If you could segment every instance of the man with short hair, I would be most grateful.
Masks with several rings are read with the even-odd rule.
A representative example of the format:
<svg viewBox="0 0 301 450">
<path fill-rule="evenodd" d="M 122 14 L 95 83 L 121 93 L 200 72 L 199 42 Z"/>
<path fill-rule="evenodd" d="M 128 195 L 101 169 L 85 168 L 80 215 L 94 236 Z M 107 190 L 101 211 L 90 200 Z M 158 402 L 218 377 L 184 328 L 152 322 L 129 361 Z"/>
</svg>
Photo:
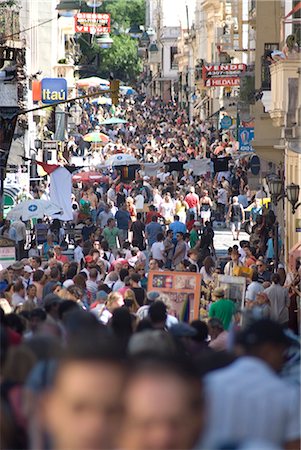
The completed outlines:
<svg viewBox="0 0 301 450">
<path fill-rule="evenodd" d="M 118 241 L 119 231 L 116 225 L 115 219 L 111 218 L 107 220 L 107 226 L 106 226 L 103 231 L 103 235 L 106 242 L 107 241 L 109 248 L 112 252 L 116 251 L 118 247 Z"/>
<path fill-rule="evenodd" d="M 223 351 L 227 350 L 228 338 L 229 333 L 225 330 L 224 329 L 222 322 L 217 318 L 213 318 L 208 320 L 208 331 L 211 339 L 209 343 L 209 348 L 210 348 L 216 351 Z"/>
<path fill-rule="evenodd" d="M 186 251 L 186 245 L 184 241 L 184 235 L 181 231 L 176 234 L 176 238 L 177 242 L 175 248 L 174 254 L 172 259 L 172 263 L 174 267 L 177 267 L 179 263 L 185 259 Z"/>
<path fill-rule="evenodd" d="M 199 214 L 200 212 L 200 203 L 199 196 L 195 193 L 195 189 L 194 186 L 191 186 L 189 190 L 189 193 L 186 195 L 185 200 L 189 207 L 187 214 L 194 214 L 195 219 Z"/>
<path fill-rule="evenodd" d="M 261 283 L 263 283 L 267 281 L 269 282 L 271 279 L 271 273 L 266 269 L 266 265 L 262 257 L 259 257 L 257 261 L 256 262 L 256 267 L 258 274 L 258 281 Z"/>
<path fill-rule="evenodd" d="M 125 450 L 173 450 L 184 449 L 188 450 L 196 448 L 197 441 L 202 431 L 203 419 L 203 410 L 202 391 L 200 379 L 198 372 L 190 361 L 168 357 L 162 358 L 153 356 L 152 358 L 140 358 L 132 368 L 131 375 L 127 380 L 123 398 L 124 414 L 123 424 L 121 430 L 119 447 Z"/>
<path fill-rule="evenodd" d="M 128 239 L 128 233 L 131 221 L 131 217 L 129 212 L 127 211 L 126 204 L 122 204 L 120 208 L 115 215 L 115 218 L 117 222 L 117 227 L 119 231 L 119 238 L 121 242 L 119 243 L 122 245 L 124 241 Z"/>
<path fill-rule="evenodd" d="M 238 335 L 236 344 L 239 348 L 239 357 L 231 364 L 224 368 L 211 372 L 205 379 L 205 390 L 207 402 L 207 424 L 201 448 L 241 448 L 250 441 L 258 442 L 253 448 L 265 448 L 264 443 L 277 448 L 290 449 L 296 449 L 300 447 L 300 422 L 299 387 L 282 380 L 277 373 L 281 370 L 289 343 L 281 325 L 268 319 L 255 320 Z"/>
<path fill-rule="evenodd" d="M 21 216 L 20 218 L 14 221 L 11 225 L 11 226 L 15 231 L 16 248 L 17 252 L 17 259 L 20 260 L 23 258 L 24 251 L 24 247 L 26 242 L 26 227 L 23 221 L 22 220 Z"/>
<path fill-rule="evenodd" d="M 157 235 L 160 233 L 162 233 L 162 227 L 158 222 L 158 218 L 157 216 L 153 216 L 150 223 L 146 225 L 145 232 L 145 234 L 147 239 L 149 250 L 155 241 L 156 243 Z"/>
<path fill-rule="evenodd" d="M 43 413 L 42 422 L 51 440 L 51 447 L 55 450 L 69 449 L 76 450 L 105 450 L 118 448 L 116 441 L 119 433 L 122 408 L 121 399 L 123 392 L 125 378 L 124 357 L 121 347 L 114 339 L 102 330 L 89 330 L 88 336 L 82 335 L 78 338 L 74 337 L 72 341 L 68 346 L 62 358 L 59 362 L 55 378 L 52 386 L 48 391 L 43 402 Z"/>
<path fill-rule="evenodd" d="M 174 222 L 173 222 L 169 225 L 169 229 L 173 231 L 173 239 L 175 244 L 176 242 L 176 234 L 179 232 L 181 232 L 185 234 L 187 231 L 186 225 L 184 223 L 180 222 L 180 217 L 177 215 L 175 215 L 174 218 Z"/>
<path fill-rule="evenodd" d="M 228 299 L 224 299 L 225 293 L 224 288 L 218 287 L 213 290 L 212 294 L 214 301 L 211 305 L 209 311 L 209 318 L 218 318 L 222 323 L 225 330 L 228 330 L 233 316 L 235 313 L 235 305 L 233 301 Z"/>
<path fill-rule="evenodd" d="M 111 210 L 110 211 L 110 206 L 107 204 L 106 203 L 103 210 L 99 212 L 97 219 L 97 223 L 101 229 L 102 231 L 105 227 L 109 219 L 113 218 L 113 214 Z"/>
<path fill-rule="evenodd" d="M 268 288 L 263 291 L 268 297 L 270 304 L 270 317 L 276 321 L 284 326 L 288 326 L 289 317 L 289 313 L 288 309 L 290 304 L 290 298 L 288 293 L 288 289 L 285 288 L 280 285 L 280 276 L 278 273 L 274 273 L 271 277 L 272 285 Z"/>
<path fill-rule="evenodd" d="M 241 228 L 241 225 L 244 223 L 245 219 L 245 214 L 244 210 L 242 206 L 239 202 L 237 196 L 234 196 L 230 205 L 227 215 L 227 221 L 230 221 L 231 230 L 233 238 L 233 240 L 239 240 L 239 236 Z"/>
<path fill-rule="evenodd" d="M 60 279 L 60 272 L 58 268 L 56 267 L 52 267 L 50 271 L 50 278 L 48 282 L 45 285 L 43 289 L 43 298 L 45 298 L 45 296 L 51 293 L 55 285 L 57 285 Z"/>
</svg>

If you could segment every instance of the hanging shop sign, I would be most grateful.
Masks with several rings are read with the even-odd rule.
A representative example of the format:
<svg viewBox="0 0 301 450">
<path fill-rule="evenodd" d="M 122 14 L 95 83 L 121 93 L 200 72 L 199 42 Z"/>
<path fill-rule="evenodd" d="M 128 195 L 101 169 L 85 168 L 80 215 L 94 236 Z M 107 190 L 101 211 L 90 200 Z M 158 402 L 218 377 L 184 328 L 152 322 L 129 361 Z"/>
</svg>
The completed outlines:
<svg viewBox="0 0 301 450">
<path fill-rule="evenodd" d="M 239 127 L 238 132 L 238 134 L 239 150 L 245 152 L 249 151 L 253 151 L 252 142 L 254 139 L 254 128 L 252 127 L 249 128 L 245 127 Z"/>
<path fill-rule="evenodd" d="M 99 34 L 110 33 L 110 14 L 104 13 L 77 13 L 74 18 L 75 22 L 75 33 L 87 33 L 99 35 Z"/>
<path fill-rule="evenodd" d="M 220 125 L 222 129 L 227 129 L 231 127 L 233 123 L 233 119 L 229 116 L 227 116 L 227 115 L 223 117 L 220 122 Z"/>
<path fill-rule="evenodd" d="M 221 64 L 219 65 L 204 65 L 202 69 L 202 77 L 204 81 L 206 87 L 217 86 L 215 87 L 240 86 L 240 74 L 246 70 L 247 66 L 244 64 Z"/>
<path fill-rule="evenodd" d="M 62 78 L 45 78 L 40 81 L 34 80 L 32 82 L 32 88 L 33 102 L 35 103 L 41 101 L 45 104 L 53 104 L 62 101 L 67 100 L 67 96 L 68 92 L 66 79 Z"/>
</svg>

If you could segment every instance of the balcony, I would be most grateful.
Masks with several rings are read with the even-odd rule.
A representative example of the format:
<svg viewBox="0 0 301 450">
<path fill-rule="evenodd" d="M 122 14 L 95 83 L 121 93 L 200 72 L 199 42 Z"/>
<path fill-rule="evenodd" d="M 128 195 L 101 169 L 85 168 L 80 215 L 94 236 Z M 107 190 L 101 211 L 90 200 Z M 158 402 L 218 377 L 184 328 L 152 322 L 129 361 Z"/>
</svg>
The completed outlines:
<svg viewBox="0 0 301 450">
<path fill-rule="evenodd" d="M 270 66 L 271 82 L 271 92 L 272 98 L 269 113 L 275 127 L 292 127 L 296 121 L 295 117 L 297 106 L 297 96 L 298 70 L 300 66 L 299 54 L 295 58 L 285 59 L 274 63 Z"/>
</svg>

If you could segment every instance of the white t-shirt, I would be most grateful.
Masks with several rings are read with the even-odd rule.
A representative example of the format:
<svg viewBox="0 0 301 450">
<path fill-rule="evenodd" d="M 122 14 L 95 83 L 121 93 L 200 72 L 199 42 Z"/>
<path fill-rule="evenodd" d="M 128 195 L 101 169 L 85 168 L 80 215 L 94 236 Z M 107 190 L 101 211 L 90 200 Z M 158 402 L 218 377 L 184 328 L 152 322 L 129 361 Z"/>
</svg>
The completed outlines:
<svg viewBox="0 0 301 450">
<path fill-rule="evenodd" d="M 256 295 L 264 290 L 264 289 L 261 283 L 254 281 L 255 282 L 251 282 L 246 291 L 246 295 L 245 296 L 246 300 L 253 301 L 255 301 L 256 297 Z"/>
<path fill-rule="evenodd" d="M 155 259 L 164 261 L 164 246 L 163 242 L 155 242 L 154 244 L 153 242 L 151 249 L 152 257 Z"/>
<path fill-rule="evenodd" d="M 173 219 L 174 209 L 174 204 L 171 202 L 162 202 L 160 206 L 160 212 L 163 217 L 168 220 Z"/>
<path fill-rule="evenodd" d="M 142 194 L 138 194 L 135 198 L 135 205 L 137 210 L 143 210 L 144 206 L 144 198 Z"/>
<path fill-rule="evenodd" d="M 200 272 L 202 276 L 203 281 L 207 284 L 207 283 L 212 282 L 214 281 L 214 277 L 213 279 L 212 275 L 208 275 L 206 271 L 204 265 L 200 270 Z"/>
<path fill-rule="evenodd" d="M 220 188 L 219 190 L 218 188 L 218 203 L 226 205 L 227 203 L 227 192 L 224 188 Z"/>
</svg>

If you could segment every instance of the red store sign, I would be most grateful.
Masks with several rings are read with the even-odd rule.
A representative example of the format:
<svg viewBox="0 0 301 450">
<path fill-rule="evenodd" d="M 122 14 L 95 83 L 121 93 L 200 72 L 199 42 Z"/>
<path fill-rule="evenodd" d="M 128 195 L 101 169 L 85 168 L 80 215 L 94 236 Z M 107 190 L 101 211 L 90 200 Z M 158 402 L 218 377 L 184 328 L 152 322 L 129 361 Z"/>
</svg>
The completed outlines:
<svg viewBox="0 0 301 450">
<path fill-rule="evenodd" d="M 79 13 L 74 16 L 75 24 L 75 33 L 82 33 L 99 34 L 110 33 L 110 14 L 104 13 Z"/>
<path fill-rule="evenodd" d="M 246 65 L 241 63 L 242 64 L 231 64 L 209 65 L 204 65 L 202 69 L 202 77 L 205 83 L 205 87 L 218 86 L 238 86 L 240 83 L 239 77 L 241 73 L 245 71 L 247 67 Z"/>
</svg>

